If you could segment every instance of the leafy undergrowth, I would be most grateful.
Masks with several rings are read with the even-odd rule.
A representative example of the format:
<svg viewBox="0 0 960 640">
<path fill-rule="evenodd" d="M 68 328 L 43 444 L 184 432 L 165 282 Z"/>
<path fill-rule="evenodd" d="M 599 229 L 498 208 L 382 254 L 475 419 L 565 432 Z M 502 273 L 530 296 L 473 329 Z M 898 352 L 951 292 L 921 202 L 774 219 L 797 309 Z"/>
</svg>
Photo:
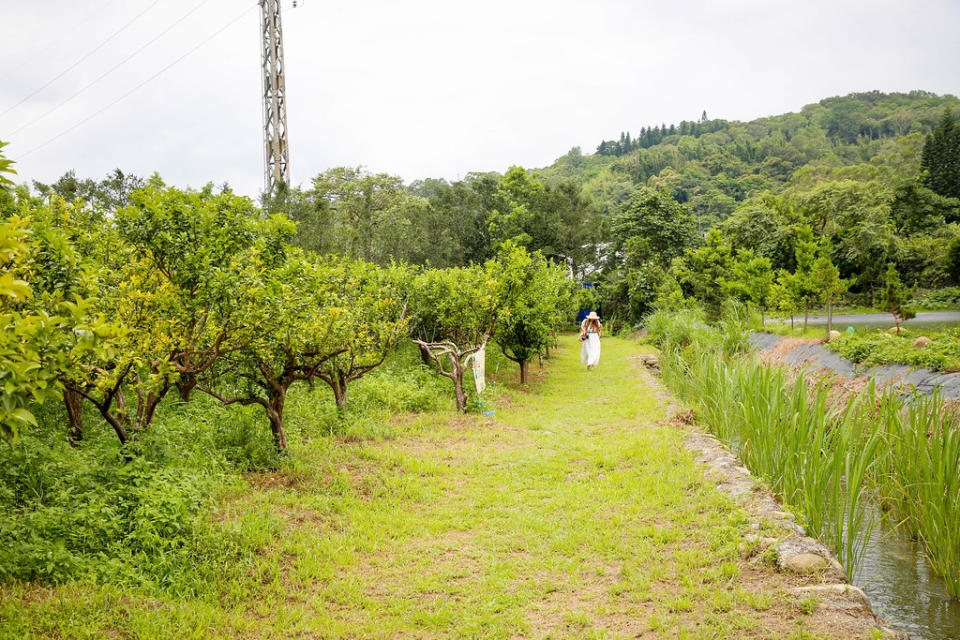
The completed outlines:
<svg viewBox="0 0 960 640">
<path fill-rule="evenodd" d="M 918 334 L 913 333 L 893 334 L 883 331 L 875 331 L 850 335 L 844 335 L 829 342 L 826 346 L 852 362 L 865 365 L 902 364 L 942 371 L 960 371 L 960 327 L 923 334 L 932 341 L 922 347 L 913 346 Z"/>
<path fill-rule="evenodd" d="M 436 410 L 449 407 L 450 383 L 418 363 L 412 349 L 406 349 L 352 387 L 352 404 L 345 417 L 338 414 L 327 386 L 291 390 L 286 414 L 291 453 L 280 456 L 274 447 L 261 407 L 226 407 L 198 392 L 188 404 L 169 398 L 152 428 L 126 451 L 121 450 L 112 433 L 92 410 L 85 415 L 85 440 L 77 449 L 66 444 L 65 416 L 60 404 L 52 400 L 39 410 L 40 427 L 0 449 L 0 579 L 56 584 L 71 580 L 129 588 L 156 595 L 197 596 L 218 592 L 223 580 L 242 580 L 245 563 L 275 535 L 270 517 L 252 517 L 241 526 L 224 526 L 210 517 L 220 496 L 244 491 L 243 472 L 266 470 L 283 472 L 298 465 L 302 450 L 314 447 L 313 440 L 348 437 L 375 439 L 393 436 L 390 416 L 397 412 Z"/>
<path fill-rule="evenodd" d="M 774 638 L 860 637 L 848 628 L 811 615 L 816 603 L 791 597 L 786 589 L 799 581 L 742 558 L 740 545 L 748 524 L 744 513 L 715 489 L 682 445 L 683 432 L 665 421 L 663 408 L 629 359 L 639 348 L 628 341 L 605 338 L 600 366 L 590 373 L 580 366 L 575 338 L 565 336 L 559 356 L 548 361 L 546 373 L 534 365 L 531 386 L 517 386 L 516 371 L 491 356 L 488 373 L 496 382 L 484 406 L 496 406 L 496 416 L 454 414 L 445 406 L 421 406 L 418 414 L 389 393 L 393 417 L 339 430 L 303 394 L 295 408 L 289 457 L 276 463 L 245 440 L 239 425 L 226 426 L 215 414 L 198 411 L 191 434 L 227 431 L 213 450 L 230 441 L 233 461 L 209 462 L 224 478 L 212 516 L 202 519 L 214 538 L 232 540 L 239 552 L 204 571 L 223 572 L 192 592 L 121 587 L 117 582 L 72 579 L 56 587 L 13 581 L 0 588 L 0 637 L 129 637 L 500 638 L 523 637 L 582 638 Z M 179 468 L 190 468 L 204 456 L 187 454 Z M 238 482 L 233 471 L 246 461 L 249 469 Z M 419 391 L 423 385 L 445 382 L 425 379 L 409 385 Z M 371 384 L 369 402 L 384 395 Z M 200 413 L 210 422 L 198 427 Z"/>
<path fill-rule="evenodd" d="M 933 290 L 924 292 L 916 297 L 911 302 L 911 306 L 922 311 L 937 311 L 960 310 L 960 288 L 943 288 L 945 289 Z"/>
</svg>

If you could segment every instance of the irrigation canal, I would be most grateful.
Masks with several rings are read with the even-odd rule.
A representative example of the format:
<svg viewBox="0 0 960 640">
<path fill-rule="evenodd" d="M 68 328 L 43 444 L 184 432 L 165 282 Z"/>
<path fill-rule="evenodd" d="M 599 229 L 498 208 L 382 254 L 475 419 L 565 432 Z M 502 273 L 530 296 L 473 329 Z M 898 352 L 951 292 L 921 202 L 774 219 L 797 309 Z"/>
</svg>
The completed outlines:
<svg viewBox="0 0 960 640">
<path fill-rule="evenodd" d="M 868 595 L 878 612 L 894 626 L 907 632 L 913 640 L 960 640 L 960 602 L 949 596 L 944 582 L 933 570 L 920 545 L 901 536 L 887 523 L 882 523 L 867 544 L 861 566 L 854 578 L 854 583 Z M 816 343 L 798 343 L 797 347 L 786 354 L 783 360 L 786 364 L 807 370 L 826 369 L 845 376 L 872 375 L 881 383 L 914 384 L 917 393 L 930 393 L 935 386 L 940 386 L 945 397 L 960 398 L 960 373 L 944 374 L 902 366 L 860 368 Z M 761 350 L 773 349 L 785 337 L 774 334 L 756 333 L 750 336 L 751 345 Z"/>
<path fill-rule="evenodd" d="M 944 581 L 934 573 L 920 545 L 905 539 L 888 524 L 882 523 L 867 543 L 862 563 L 853 580 L 870 598 L 877 612 L 894 627 L 907 632 L 912 640 L 960 640 L 960 601 L 953 599 L 948 595 Z"/>
</svg>

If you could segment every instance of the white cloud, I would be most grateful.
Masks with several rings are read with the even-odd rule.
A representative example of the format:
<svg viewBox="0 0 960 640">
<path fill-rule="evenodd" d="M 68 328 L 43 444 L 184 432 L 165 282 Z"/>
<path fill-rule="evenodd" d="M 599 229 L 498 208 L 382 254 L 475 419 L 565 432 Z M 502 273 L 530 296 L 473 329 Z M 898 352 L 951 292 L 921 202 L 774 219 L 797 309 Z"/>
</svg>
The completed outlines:
<svg viewBox="0 0 960 640">
<path fill-rule="evenodd" d="M 960 10 L 954 2 L 783 2 L 752 0 L 657 3 L 620 0 L 492 0 L 483 3 L 419 0 L 405 2 L 301 0 L 293 11 L 286 0 L 283 14 L 293 180 L 303 182 L 329 166 L 362 164 L 412 180 L 428 176 L 454 178 L 472 170 L 502 170 L 512 164 L 543 166 L 576 144 L 590 152 L 599 141 L 648 124 L 696 118 L 705 108 L 712 117 L 747 119 L 789 111 L 828 96 L 869 89 L 958 93 L 960 44 L 952 32 L 960 20 Z M 165 0 L 60 81 L 0 119 L 0 138 L 13 141 L 7 150 L 22 178 L 50 181 L 72 167 L 82 176 L 100 177 L 115 167 L 147 176 L 155 170 L 175 184 L 229 183 L 244 193 L 255 194 L 262 184 L 259 18 L 256 8 L 182 62 L 102 114 L 25 158 L 20 156 L 97 111 L 215 32 L 253 2 L 209 0 L 187 19 L 96 86 L 12 138 L 9 132 L 52 108 L 198 5 L 195 0 Z M 89 2 L 50 0 L 3 8 L 0 36 L 5 52 L 0 61 L 0 113 L 10 107 L 150 5 L 153 0 Z"/>
</svg>

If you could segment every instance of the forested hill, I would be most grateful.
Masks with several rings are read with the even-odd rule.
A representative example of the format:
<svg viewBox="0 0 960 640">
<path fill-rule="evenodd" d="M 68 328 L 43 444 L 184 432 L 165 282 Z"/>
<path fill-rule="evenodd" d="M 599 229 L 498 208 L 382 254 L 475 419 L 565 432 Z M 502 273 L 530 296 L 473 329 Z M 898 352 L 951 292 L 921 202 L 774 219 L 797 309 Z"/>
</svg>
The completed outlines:
<svg viewBox="0 0 960 640">
<path fill-rule="evenodd" d="M 564 177 L 582 180 L 585 189 L 607 213 L 615 210 L 637 186 L 665 187 L 679 203 L 688 203 L 705 228 L 725 218 L 746 198 L 764 191 L 777 192 L 794 183 L 828 178 L 839 169 L 859 165 L 884 166 L 903 177 L 916 170 L 925 135 L 933 130 L 948 105 L 956 113 L 960 108 L 958 97 L 921 91 L 888 94 L 875 91 L 828 98 L 805 106 L 798 112 L 762 118 L 747 122 L 707 119 L 705 114 L 697 121 L 652 125 L 632 134 L 623 131 L 618 139 L 601 142 L 593 155 L 585 155 L 576 147 L 539 173 L 550 183 Z"/>
</svg>

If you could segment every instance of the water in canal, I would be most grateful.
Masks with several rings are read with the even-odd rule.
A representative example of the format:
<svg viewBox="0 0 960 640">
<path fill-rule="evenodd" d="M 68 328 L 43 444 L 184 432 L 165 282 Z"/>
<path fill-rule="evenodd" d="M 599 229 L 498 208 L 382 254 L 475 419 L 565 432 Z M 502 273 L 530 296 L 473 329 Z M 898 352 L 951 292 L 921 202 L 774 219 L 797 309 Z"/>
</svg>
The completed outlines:
<svg viewBox="0 0 960 640">
<path fill-rule="evenodd" d="M 934 573 L 919 544 L 906 540 L 888 525 L 880 523 L 868 543 L 861 566 L 854 578 L 854 584 L 864 590 L 870 598 L 875 610 L 893 627 L 908 632 L 912 640 L 960 640 L 960 601 L 953 599 L 948 595 L 944 581 Z"/>
</svg>

